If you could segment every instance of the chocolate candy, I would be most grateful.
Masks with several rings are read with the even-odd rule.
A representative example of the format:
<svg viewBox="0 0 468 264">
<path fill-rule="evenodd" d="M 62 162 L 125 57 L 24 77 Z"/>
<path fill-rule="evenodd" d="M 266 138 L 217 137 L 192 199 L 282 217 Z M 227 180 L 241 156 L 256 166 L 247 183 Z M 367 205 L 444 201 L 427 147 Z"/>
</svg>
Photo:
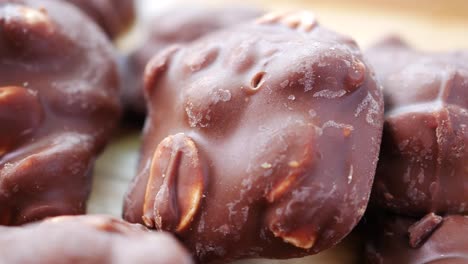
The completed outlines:
<svg viewBox="0 0 468 264">
<path fill-rule="evenodd" d="M 357 223 L 365 211 L 377 162 L 383 123 L 383 100 L 381 92 L 354 41 L 319 26 L 309 12 L 268 14 L 257 21 L 211 34 L 184 47 L 172 46 L 155 56 L 145 70 L 145 96 L 148 100 L 149 114 L 144 131 L 143 149 L 137 175 L 125 200 L 124 217 L 129 221 L 143 223 L 149 227 L 175 232 L 201 262 L 222 261 L 246 257 L 289 258 L 313 254 L 337 244 Z"/>
<path fill-rule="evenodd" d="M 416 52 L 397 39 L 390 39 L 372 48 L 367 54 L 383 84 L 386 107 L 386 114 L 381 154 L 376 176 L 372 200 L 380 207 L 405 215 L 422 216 L 430 212 L 443 213 L 468 213 L 467 171 L 468 155 L 468 110 L 468 52 L 435 53 Z"/>
<path fill-rule="evenodd" d="M 261 11 L 251 8 L 243 8 L 239 7 L 223 8 L 192 7 L 188 8 L 183 8 L 171 9 L 158 16 L 154 17 L 146 27 L 147 35 L 141 46 L 137 48 L 130 54 L 126 60 L 124 84 L 122 91 L 122 97 L 126 109 L 138 116 L 144 116 L 146 113 L 146 105 L 143 96 L 143 76 L 144 68 L 154 54 L 172 44 L 181 43 L 189 43 L 205 35 L 215 31 L 241 23 L 249 21 L 261 15 Z"/>
<path fill-rule="evenodd" d="M 98 1 L 94 0 L 65 0 L 75 5 L 79 8 L 97 23 L 110 38 L 114 39 L 130 28 L 135 18 L 135 7 L 134 0 L 102 0 Z"/>
<path fill-rule="evenodd" d="M 0 227 L 0 252 L 3 263 L 16 264 L 32 264 L 36 263 L 63 264 L 86 263 L 90 264 L 113 263 L 117 264 L 138 263 L 152 263 L 156 264 L 171 263 L 186 264 L 193 263 L 186 250 L 171 236 L 162 232 L 150 232 L 140 225 L 131 224 L 106 216 L 71 216 L 51 218 L 39 223 L 31 224 L 21 227 Z"/>
<path fill-rule="evenodd" d="M 372 264 L 392 264 L 396 263 L 415 264 L 460 264 L 468 262 L 468 236 L 466 236 L 468 229 L 468 217 L 464 216 L 448 216 L 443 218 L 433 214 L 429 214 L 419 221 L 409 218 L 391 216 L 385 219 L 370 232 L 366 247 L 366 253 L 367 263 Z M 419 244 L 413 244 L 414 239 L 421 240 Z"/>
<path fill-rule="evenodd" d="M 112 46 L 107 39 L 90 20 L 70 6 L 57 1 L 37 0 L 0 1 L 0 203 L 0 225 L 14 225 L 36 220 L 49 216 L 84 213 L 91 185 L 91 173 L 96 156 L 103 148 L 116 124 L 119 116 L 118 80 Z"/>
</svg>

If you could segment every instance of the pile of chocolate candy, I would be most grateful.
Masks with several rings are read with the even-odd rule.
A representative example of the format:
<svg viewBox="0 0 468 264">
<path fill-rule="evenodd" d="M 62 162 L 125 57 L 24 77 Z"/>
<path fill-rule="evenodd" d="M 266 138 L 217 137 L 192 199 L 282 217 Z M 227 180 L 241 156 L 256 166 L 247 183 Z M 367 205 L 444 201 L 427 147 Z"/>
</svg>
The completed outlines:
<svg viewBox="0 0 468 264">
<path fill-rule="evenodd" d="M 157 16 L 145 28 L 145 40 L 129 54 L 121 54 L 112 43 L 131 27 L 135 18 L 134 2 L 130 0 L 0 0 L 0 226 L 0 263 L 226 263 L 233 260 L 256 258 L 287 259 L 315 254 L 336 245 L 358 226 L 366 241 L 365 257 L 367 263 L 463 263 L 468 261 L 468 218 L 464 216 L 468 211 L 468 51 L 434 54 L 413 50 L 396 37 L 390 38 L 362 53 L 354 40 L 329 30 L 319 24 L 312 13 L 305 11 L 267 13 L 251 8 L 178 8 Z M 130 117 L 145 118 L 139 165 L 124 201 L 123 220 L 101 215 L 83 215 L 90 192 L 94 163 L 121 122 L 127 122 Z"/>
</svg>

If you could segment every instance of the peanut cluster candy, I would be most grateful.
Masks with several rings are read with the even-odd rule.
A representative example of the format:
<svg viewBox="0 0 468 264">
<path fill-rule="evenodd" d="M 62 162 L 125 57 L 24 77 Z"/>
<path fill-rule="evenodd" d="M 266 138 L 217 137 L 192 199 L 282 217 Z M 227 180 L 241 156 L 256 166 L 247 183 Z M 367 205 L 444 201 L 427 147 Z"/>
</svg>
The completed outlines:
<svg viewBox="0 0 468 264">
<path fill-rule="evenodd" d="M 74 8 L 59 1 L 37 0 L 0 0 L 0 203 L 0 225 L 15 225 L 37 220 L 49 216 L 84 213 L 88 196 L 90 191 L 92 169 L 96 156 L 103 148 L 115 126 L 119 117 L 118 80 L 112 46 L 107 39 L 92 22 Z"/>
<path fill-rule="evenodd" d="M 462 264 L 468 262 L 468 236 L 466 236 L 468 229 L 468 216 L 452 215 L 444 217 L 437 216 L 433 214 L 429 214 L 417 221 L 411 218 L 391 216 L 376 222 L 374 229 L 370 232 L 366 247 L 366 255 L 367 263 L 372 264 L 391 264 L 395 263 L 416 264 Z"/>
<path fill-rule="evenodd" d="M 125 108 L 129 111 L 143 117 L 146 113 L 146 105 L 143 95 L 143 75 L 145 66 L 156 53 L 173 44 L 181 43 L 189 43 L 210 33 L 235 25 L 250 21 L 261 15 L 262 11 L 252 8 L 235 7 L 225 8 L 189 7 L 177 8 L 170 9 L 159 15 L 151 19 L 148 25 L 144 25 L 145 31 L 145 38 L 141 45 L 134 50 L 126 59 L 124 84 L 122 88 L 122 96 Z"/>
<path fill-rule="evenodd" d="M 114 39 L 124 32 L 129 29 L 135 19 L 135 5 L 134 0 L 62 0 L 67 1 L 78 7 L 98 24 L 110 38 Z"/>
<path fill-rule="evenodd" d="M 162 232 L 150 232 L 141 225 L 131 224 L 106 216 L 89 216 L 66 216 L 50 218 L 41 222 L 26 225 L 22 227 L 0 227 L 0 254 L 3 263 L 16 264 L 33 264 L 37 263 L 58 264 L 73 264 L 77 263 L 98 264 L 106 263 L 121 264 L 135 263 L 144 264 L 188 264 L 193 263 L 187 251 L 173 238 L 169 234 Z"/>
<path fill-rule="evenodd" d="M 387 209 L 399 214 L 420 217 L 431 212 L 442 214 L 468 214 L 468 127 L 468 52 L 430 53 L 415 51 L 398 39 L 389 39 L 371 49 L 367 54 L 369 59 L 375 67 L 377 76 L 382 81 L 386 106 L 385 121 L 381 154 L 377 170 L 372 200 L 378 207 Z"/>
<path fill-rule="evenodd" d="M 176 234 L 201 262 L 224 262 L 232 259 L 261 257 L 272 258 L 290 258 L 314 254 L 337 244 L 358 222 L 366 209 L 377 162 L 383 125 L 383 98 L 374 78 L 354 41 L 319 26 L 313 15 L 307 12 L 268 14 L 257 21 L 234 27 L 208 35 L 185 46 L 172 46 L 155 56 L 145 70 L 145 94 L 149 108 L 139 169 L 125 200 L 124 216 L 128 221 L 143 223 L 148 227 L 170 231 Z"/>
</svg>

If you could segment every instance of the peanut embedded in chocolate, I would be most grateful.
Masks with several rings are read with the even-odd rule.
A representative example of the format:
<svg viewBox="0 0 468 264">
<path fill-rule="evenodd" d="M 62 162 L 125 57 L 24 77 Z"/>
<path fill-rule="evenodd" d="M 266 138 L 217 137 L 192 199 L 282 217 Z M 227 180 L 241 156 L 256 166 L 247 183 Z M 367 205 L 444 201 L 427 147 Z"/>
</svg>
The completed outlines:
<svg viewBox="0 0 468 264">
<path fill-rule="evenodd" d="M 196 213 L 200 206 L 204 188 L 204 176 L 198 152 L 194 142 L 182 133 L 165 138 L 159 145 L 155 152 L 151 162 L 150 174 L 146 191 L 144 205 L 144 212 L 143 220 L 147 226 L 179 233 L 188 228 Z"/>
</svg>

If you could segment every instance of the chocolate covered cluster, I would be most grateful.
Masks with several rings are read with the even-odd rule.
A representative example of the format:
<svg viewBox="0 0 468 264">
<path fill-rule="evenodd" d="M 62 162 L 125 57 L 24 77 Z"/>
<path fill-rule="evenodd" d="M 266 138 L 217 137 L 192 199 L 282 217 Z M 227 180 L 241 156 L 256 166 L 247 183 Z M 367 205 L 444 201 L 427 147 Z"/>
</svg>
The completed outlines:
<svg viewBox="0 0 468 264">
<path fill-rule="evenodd" d="M 415 51 L 400 41 L 393 39 L 376 46 L 367 53 L 383 86 L 386 105 L 385 125 L 382 143 L 382 153 L 377 170 L 375 182 L 374 201 L 380 206 L 399 214 L 419 216 L 432 212 L 443 214 L 448 213 L 468 213 L 468 193 L 465 186 L 468 182 L 466 166 L 468 162 L 468 148 L 464 148 L 468 143 L 468 62 L 468 53 L 456 52 L 444 54 L 432 54 Z"/>
<path fill-rule="evenodd" d="M 174 45 L 159 53 L 147 65 L 145 75 L 145 96 L 148 101 L 148 118 L 144 129 L 142 154 L 137 174 L 125 200 L 124 217 L 131 222 L 144 223 L 147 227 L 174 232 L 201 262 L 224 262 L 232 259 L 261 257 L 272 258 L 291 258 L 313 254 L 333 246 L 349 233 L 363 215 L 368 201 L 378 156 L 383 122 L 383 97 L 371 70 L 353 40 L 328 30 L 318 24 L 313 15 L 307 12 L 271 13 L 254 21 L 210 34 L 187 45 Z"/>
<path fill-rule="evenodd" d="M 386 110 L 381 152 L 371 199 L 374 209 L 395 214 L 383 220 L 374 220 L 380 217 L 369 217 L 369 226 L 376 225 L 375 232 L 371 232 L 367 247 L 368 263 L 466 263 L 467 248 L 462 245 L 466 228 L 465 215 L 468 211 L 467 177 L 468 151 L 466 147 L 468 142 L 468 53 L 463 51 L 443 53 L 431 53 L 414 50 L 398 38 L 391 38 L 370 49 L 367 54 L 383 86 Z"/>
<path fill-rule="evenodd" d="M 103 149 L 118 121 L 120 110 L 117 72 L 113 48 L 107 39 L 94 24 L 72 6 L 57 1 L 43 0 L 10 0 L 0 2 L 0 205 L 0 225 L 16 225 L 41 219 L 48 216 L 84 213 L 91 186 L 91 177 L 93 165 L 96 157 Z"/>
</svg>

